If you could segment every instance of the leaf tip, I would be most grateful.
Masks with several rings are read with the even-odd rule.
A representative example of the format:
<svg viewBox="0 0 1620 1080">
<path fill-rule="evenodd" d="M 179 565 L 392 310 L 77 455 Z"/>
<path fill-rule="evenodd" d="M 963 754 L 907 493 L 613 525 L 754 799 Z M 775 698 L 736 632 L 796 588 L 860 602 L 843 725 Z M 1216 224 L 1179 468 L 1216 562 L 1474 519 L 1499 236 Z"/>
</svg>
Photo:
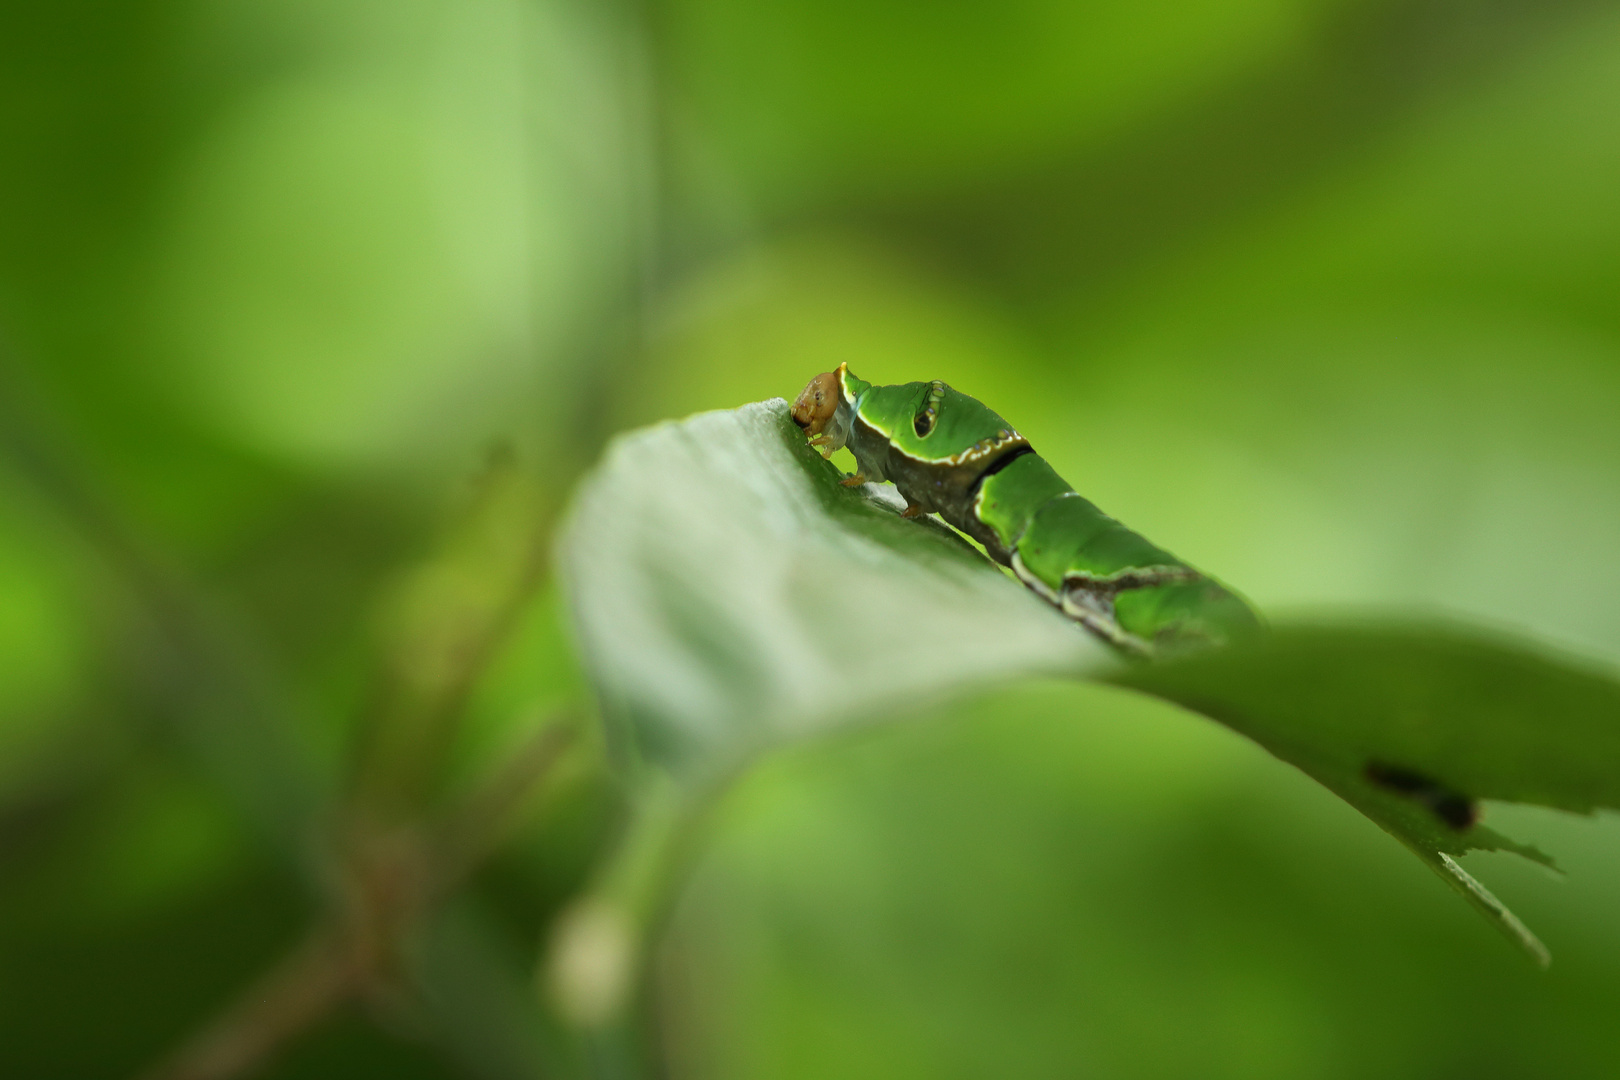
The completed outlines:
<svg viewBox="0 0 1620 1080">
<path fill-rule="evenodd" d="M 1481 883 L 1444 852 L 1435 852 L 1431 865 L 1478 909 L 1482 912 L 1539 967 L 1544 970 L 1550 966 L 1551 958 L 1549 950 L 1525 924 Z"/>
</svg>

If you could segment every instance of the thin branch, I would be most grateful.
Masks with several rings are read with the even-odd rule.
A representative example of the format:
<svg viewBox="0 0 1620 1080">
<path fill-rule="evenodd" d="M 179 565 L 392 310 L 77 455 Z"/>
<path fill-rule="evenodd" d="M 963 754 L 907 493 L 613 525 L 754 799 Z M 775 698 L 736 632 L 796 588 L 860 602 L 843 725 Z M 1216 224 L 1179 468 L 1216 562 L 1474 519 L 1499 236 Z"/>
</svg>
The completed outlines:
<svg viewBox="0 0 1620 1080">
<path fill-rule="evenodd" d="M 142 1074 L 140 1080 L 227 1080 L 248 1075 L 263 1065 L 284 1043 L 301 1033 L 355 995 L 362 985 L 362 964 L 343 938 L 323 929 L 312 933 L 230 1006 L 223 1014 L 186 1043 L 174 1056 Z"/>
<path fill-rule="evenodd" d="M 379 989 L 394 975 L 400 946 L 436 900 L 451 891 L 495 850 L 513 820 L 515 811 L 549 776 L 581 731 L 578 718 L 565 712 L 544 720 L 536 732 L 433 828 L 397 828 L 384 833 L 358 833 L 344 859 L 347 878 L 340 917 L 314 931 L 172 1057 L 142 1075 L 142 1080 L 233 1080 L 258 1070 L 286 1043 L 318 1024 L 344 1003 Z"/>
<path fill-rule="evenodd" d="M 580 719 L 570 711 L 562 711 L 542 720 L 538 728 L 473 791 L 445 813 L 434 840 L 433 868 L 437 890 L 446 891 L 462 880 L 493 853 L 506 836 L 522 803 L 544 782 L 581 733 Z"/>
</svg>

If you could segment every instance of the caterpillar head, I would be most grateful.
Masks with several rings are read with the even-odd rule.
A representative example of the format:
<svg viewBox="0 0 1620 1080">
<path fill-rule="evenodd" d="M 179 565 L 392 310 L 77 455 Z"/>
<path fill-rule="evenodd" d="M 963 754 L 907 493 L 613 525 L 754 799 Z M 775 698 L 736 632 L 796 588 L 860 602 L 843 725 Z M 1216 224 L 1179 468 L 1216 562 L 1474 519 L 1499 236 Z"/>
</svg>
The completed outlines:
<svg viewBox="0 0 1620 1080">
<path fill-rule="evenodd" d="M 820 436 L 835 416 L 841 399 L 836 372 L 825 372 L 815 376 L 796 399 L 791 409 L 792 418 L 808 436 Z"/>
</svg>

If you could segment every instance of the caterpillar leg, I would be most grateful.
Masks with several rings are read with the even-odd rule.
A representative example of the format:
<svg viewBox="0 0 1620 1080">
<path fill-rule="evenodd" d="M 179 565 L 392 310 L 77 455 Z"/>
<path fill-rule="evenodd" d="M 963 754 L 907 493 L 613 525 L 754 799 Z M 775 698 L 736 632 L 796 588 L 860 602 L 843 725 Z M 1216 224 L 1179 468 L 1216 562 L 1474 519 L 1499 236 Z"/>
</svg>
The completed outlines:
<svg viewBox="0 0 1620 1080">
<path fill-rule="evenodd" d="M 913 519 L 925 516 L 928 512 L 922 505 L 913 503 L 908 503 L 907 507 L 901 514 L 901 518 Z"/>
<path fill-rule="evenodd" d="M 848 487 L 857 487 L 866 483 L 868 479 L 862 474 L 858 472 L 851 476 L 843 478 L 840 482 L 841 486 Z"/>
</svg>

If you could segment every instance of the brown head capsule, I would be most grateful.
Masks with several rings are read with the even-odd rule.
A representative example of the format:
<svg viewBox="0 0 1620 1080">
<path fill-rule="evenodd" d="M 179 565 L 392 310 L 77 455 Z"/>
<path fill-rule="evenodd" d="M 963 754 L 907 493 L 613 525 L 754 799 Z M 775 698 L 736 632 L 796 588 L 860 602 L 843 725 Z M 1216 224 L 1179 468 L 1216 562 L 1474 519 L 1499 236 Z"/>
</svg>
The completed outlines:
<svg viewBox="0 0 1620 1080">
<path fill-rule="evenodd" d="M 836 413 L 840 399 L 837 379 L 835 372 L 825 372 L 812 379 L 795 401 L 791 409 L 792 419 L 810 436 L 820 435 Z"/>
</svg>

